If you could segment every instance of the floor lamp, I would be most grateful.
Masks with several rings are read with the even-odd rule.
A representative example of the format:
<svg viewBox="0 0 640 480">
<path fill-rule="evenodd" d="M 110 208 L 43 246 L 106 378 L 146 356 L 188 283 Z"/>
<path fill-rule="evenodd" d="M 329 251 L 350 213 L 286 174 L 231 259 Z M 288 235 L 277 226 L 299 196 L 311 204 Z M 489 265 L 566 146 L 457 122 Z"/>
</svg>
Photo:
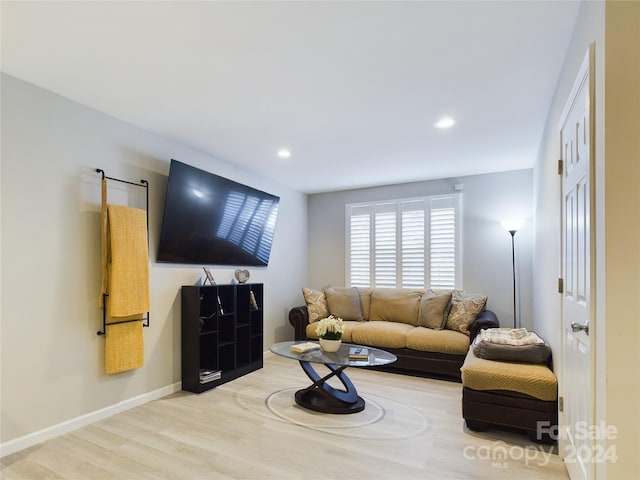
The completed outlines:
<svg viewBox="0 0 640 480">
<path fill-rule="evenodd" d="M 522 222 L 518 220 L 512 220 L 508 221 L 503 221 L 502 224 L 503 228 L 509 232 L 511 236 L 512 256 L 512 266 L 513 288 L 513 315 L 514 329 L 517 328 L 516 291 L 516 279 L 515 256 L 515 236 L 516 232 L 521 228 Z"/>
</svg>

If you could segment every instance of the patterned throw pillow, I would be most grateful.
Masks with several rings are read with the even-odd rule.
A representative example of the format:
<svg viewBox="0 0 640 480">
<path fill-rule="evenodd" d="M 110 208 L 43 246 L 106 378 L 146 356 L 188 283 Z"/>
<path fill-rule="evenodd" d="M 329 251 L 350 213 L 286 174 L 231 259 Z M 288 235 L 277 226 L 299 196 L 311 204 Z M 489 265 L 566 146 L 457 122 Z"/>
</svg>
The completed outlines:
<svg viewBox="0 0 640 480">
<path fill-rule="evenodd" d="M 326 298 L 323 292 L 313 289 L 304 287 L 302 290 L 308 311 L 309 323 L 317 322 L 318 321 L 329 316 L 329 312 Z"/>
<path fill-rule="evenodd" d="M 437 293 L 432 290 L 428 290 L 422 297 L 420 306 L 419 321 L 419 325 L 436 330 L 442 330 L 446 324 L 446 312 L 451 300 L 452 294 L 451 292 Z"/>
<path fill-rule="evenodd" d="M 485 308 L 488 296 L 476 294 L 467 294 L 465 295 L 458 291 L 453 291 L 451 301 L 451 309 L 446 322 L 446 328 L 452 330 L 461 332 L 470 337 L 469 327 L 477 317 Z"/>
</svg>

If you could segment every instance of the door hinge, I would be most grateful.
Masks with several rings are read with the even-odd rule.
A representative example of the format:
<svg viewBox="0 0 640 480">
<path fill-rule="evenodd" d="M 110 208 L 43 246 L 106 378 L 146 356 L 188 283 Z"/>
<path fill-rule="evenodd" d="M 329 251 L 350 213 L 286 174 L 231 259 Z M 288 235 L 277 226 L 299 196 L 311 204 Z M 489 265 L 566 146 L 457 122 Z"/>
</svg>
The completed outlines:
<svg viewBox="0 0 640 480">
<path fill-rule="evenodd" d="M 563 280 L 562 278 L 558 278 L 558 293 L 564 293 L 564 289 Z"/>
<path fill-rule="evenodd" d="M 564 399 L 561 395 L 558 399 L 558 408 L 559 412 L 563 412 L 564 410 Z"/>
<path fill-rule="evenodd" d="M 561 158 L 559 161 L 558 159 L 558 175 L 562 175 L 563 173 L 563 162 Z"/>
</svg>

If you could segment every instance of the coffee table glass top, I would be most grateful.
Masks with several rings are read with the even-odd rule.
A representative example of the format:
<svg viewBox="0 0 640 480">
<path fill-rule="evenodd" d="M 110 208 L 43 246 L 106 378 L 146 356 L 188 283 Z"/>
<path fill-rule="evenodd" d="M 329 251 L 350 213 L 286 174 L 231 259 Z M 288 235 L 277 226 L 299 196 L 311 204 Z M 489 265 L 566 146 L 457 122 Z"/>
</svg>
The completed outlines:
<svg viewBox="0 0 640 480">
<path fill-rule="evenodd" d="M 358 367 L 377 366 L 386 365 L 394 362 L 398 359 L 395 355 L 377 348 L 347 343 L 342 343 L 337 352 L 326 352 L 321 349 L 312 350 L 304 353 L 296 353 L 291 351 L 291 346 L 302 343 L 319 343 L 314 342 L 288 341 L 275 344 L 270 347 L 270 351 L 278 355 L 288 358 L 306 362 Z M 364 348 L 368 350 L 368 359 L 349 359 L 350 348 Z"/>
</svg>

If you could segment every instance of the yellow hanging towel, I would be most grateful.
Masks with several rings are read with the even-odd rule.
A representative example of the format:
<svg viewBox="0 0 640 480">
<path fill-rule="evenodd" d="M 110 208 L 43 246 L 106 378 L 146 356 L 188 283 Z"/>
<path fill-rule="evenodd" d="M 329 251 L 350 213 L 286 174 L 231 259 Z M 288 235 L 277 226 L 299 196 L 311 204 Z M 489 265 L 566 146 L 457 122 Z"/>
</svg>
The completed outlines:
<svg viewBox="0 0 640 480">
<path fill-rule="evenodd" d="M 107 317 L 105 356 L 105 366 L 107 374 L 117 373 L 141 367 L 144 363 L 144 341 L 142 329 L 142 320 L 125 323 L 113 323 L 136 318 L 142 319 L 145 313 L 150 310 L 149 291 L 149 272 L 146 211 L 122 206 L 108 205 L 106 209 L 107 222 L 103 224 L 103 235 L 106 226 L 106 238 L 102 239 L 106 246 L 106 265 L 103 265 L 103 289 L 106 288 L 108 294 L 106 307 Z"/>
<path fill-rule="evenodd" d="M 142 367 L 144 363 L 144 340 L 142 328 L 142 321 L 136 321 L 132 322 L 112 325 L 107 324 L 106 329 L 105 352 L 105 369 L 107 374 L 114 374 Z M 112 321 L 122 320 L 118 318 Z"/>
</svg>

